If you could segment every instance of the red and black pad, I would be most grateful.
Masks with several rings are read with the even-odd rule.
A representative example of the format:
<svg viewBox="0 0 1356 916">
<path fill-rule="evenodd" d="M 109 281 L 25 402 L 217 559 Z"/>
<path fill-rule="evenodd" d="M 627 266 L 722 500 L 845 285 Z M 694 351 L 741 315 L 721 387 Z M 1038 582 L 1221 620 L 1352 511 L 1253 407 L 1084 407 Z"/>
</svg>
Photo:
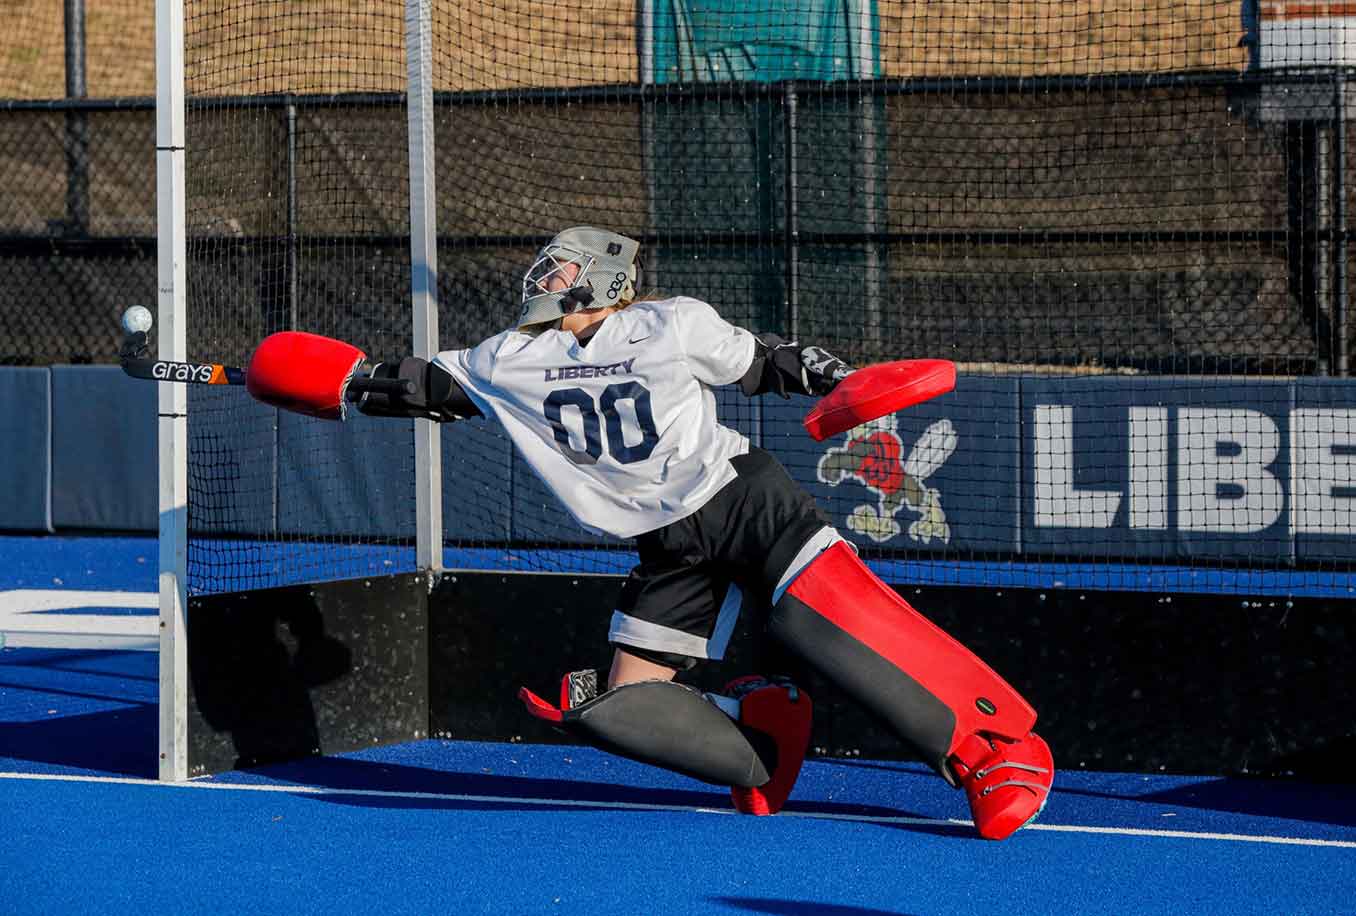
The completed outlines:
<svg viewBox="0 0 1356 916">
<path fill-rule="evenodd" d="M 358 367 L 366 357 L 363 351 L 345 342 L 305 332 L 288 331 L 272 334 L 263 340 L 253 354 L 246 370 L 246 388 L 259 401 L 299 413 L 325 419 L 343 419 L 345 406 L 344 393 Z"/>
<path fill-rule="evenodd" d="M 802 424 L 813 438 L 820 441 L 869 421 L 898 411 L 954 390 L 956 379 L 955 363 L 947 360 L 929 359 L 916 359 L 875 364 L 855 370 L 844 379 L 806 415 Z"/>
<path fill-rule="evenodd" d="M 784 806 L 795 784 L 803 764 L 811 733 L 813 710 L 811 699 L 803 690 L 787 682 L 774 682 L 758 676 L 747 676 L 727 684 L 725 693 L 740 701 L 740 723 L 765 734 L 775 741 L 777 749 L 776 767 L 767 783 L 757 787 L 732 787 L 731 792 L 735 807 L 742 813 L 757 815 L 774 815 Z"/>
<path fill-rule="evenodd" d="M 562 709 L 552 705 L 524 687 L 518 692 L 529 713 L 600 749 L 644 763 L 659 766 L 709 783 L 726 786 L 753 787 L 765 785 L 776 768 L 777 750 L 770 737 L 740 726 L 696 689 L 670 681 L 643 681 L 617 687 L 579 705 Z M 561 693 L 569 697 L 568 676 Z"/>
<path fill-rule="evenodd" d="M 799 574 L 774 607 L 768 629 L 823 673 L 841 689 L 883 719 L 953 786 L 960 783 L 946 763 L 966 737 L 979 732 L 1013 740 L 1024 738 L 1035 724 L 1036 712 L 1010 685 L 966 648 L 920 614 L 869 570 L 847 543 L 841 541 L 824 551 Z"/>
</svg>

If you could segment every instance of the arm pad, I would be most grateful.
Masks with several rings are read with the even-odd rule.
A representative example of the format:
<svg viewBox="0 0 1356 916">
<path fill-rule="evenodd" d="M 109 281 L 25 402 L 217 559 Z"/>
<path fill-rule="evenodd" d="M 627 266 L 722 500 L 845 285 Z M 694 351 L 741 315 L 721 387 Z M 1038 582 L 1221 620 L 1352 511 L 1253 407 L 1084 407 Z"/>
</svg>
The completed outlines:
<svg viewBox="0 0 1356 916">
<path fill-rule="evenodd" d="M 774 333 L 756 335 L 755 354 L 749 368 L 739 382 L 746 397 L 772 392 L 786 399 L 792 394 L 822 396 L 830 391 L 853 370 L 836 357 L 819 347 L 802 347 L 796 342 L 787 342 Z"/>
<path fill-rule="evenodd" d="M 374 366 L 368 376 L 375 378 L 402 378 L 414 383 L 413 393 L 403 395 L 365 392 L 357 396 L 356 401 L 359 410 L 365 414 L 376 416 L 426 418 L 441 422 L 451 422 L 473 416 L 481 416 L 481 412 L 451 375 L 439 366 L 417 357 L 406 357 L 398 363 L 380 363 Z"/>
</svg>

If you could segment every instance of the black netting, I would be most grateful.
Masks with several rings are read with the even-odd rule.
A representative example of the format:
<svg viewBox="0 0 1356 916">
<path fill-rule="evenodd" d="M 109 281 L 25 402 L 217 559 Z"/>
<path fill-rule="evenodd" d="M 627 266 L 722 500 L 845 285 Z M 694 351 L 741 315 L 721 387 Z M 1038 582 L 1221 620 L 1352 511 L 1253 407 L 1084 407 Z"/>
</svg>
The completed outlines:
<svg viewBox="0 0 1356 916">
<path fill-rule="evenodd" d="M 469 346 L 512 320 L 520 274 L 535 248 L 565 225 L 598 224 L 641 238 L 648 287 L 707 299 L 730 321 L 823 344 L 858 363 L 923 356 L 955 360 L 962 376 L 956 394 L 827 443 L 812 443 L 797 425 L 807 406 L 721 396 L 726 420 L 778 454 L 865 552 L 894 578 L 991 581 L 1037 562 L 1093 563 L 1109 577 L 1186 588 L 1227 570 L 1337 588 L 1352 568 L 1352 426 L 1349 215 L 1354 207 L 1350 79 L 1337 13 L 1310 10 L 1301 20 L 1237 0 L 1188 4 L 863 3 L 853 0 L 728 4 L 697 0 L 552 4 L 433 2 L 440 345 Z M 265 333 L 292 327 L 345 337 L 377 356 L 408 352 L 410 284 L 403 4 L 326 2 L 297 7 L 239 0 L 187 4 L 190 357 L 240 362 Z M 125 304 L 155 299 L 152 111 L 143 103 L 52 105 L 28 101 L 0 109 L 0 269 L 0 362 L 111 361 L 114 319 Z M 410 564 L 409 547 L 363 552 L 412 538 L 411 449 L 400 425 L 329 427 L 194 393 L 192 552 L 195 586 L 212 590 Z M 621 571 L 631 562 L 625 546 L 581 534 L 485 423 L 446 428 L 447 543 L 453 563 L 503 562 L 523 568 Z M 27 78 L 0 71 L 0 91 L 23 100 L 59 96 L 46 52 Z M 29 13 L 15 33 L 50 45 L 51 19 Z M 116 94 L 149 95 L 132 76 Z"/>
<path fill-rule="evenodd" d="M 1258 48 L 1279 23 L 1232 3 L 1150 6 L 1114 11 L 1002 4 L 745 3 L 737 14 L 705 1 L 558 9 L 525 22 L 505 0 L 434 5 L 443 345 L 468 346 L 512 318 L 516 279 L 533 247 L 567 224 L 601 224 L 643 239 L 647 276 L 660 290 L 705 298 L 732 321 L 826 345 L 857 363 L 916 357 L 954 359 L 962 375 L 957 394 L 817 445 L 798 426 L 808 405 L 723 399 L 725 419 L 777 454 L 853 540 L 894 580 L 991 582 L 1037 564 L 1072 564 L 1040 579 L 1189 588 L 1221 573 L 1208 587 L 1257 587 L 1245 574 L 1316 577 L 1337 588 L 1349 566 L 1352 392 L 1344 386 L 1353 334 L 1346 317 L 1349 147 L 1346 70 L 1280 67 L 1314 48 Z M 512 498 L 506 537 L 493 525 L 449 527 L 448 543 L 467 559 L 502 546 L 520 566 L 623 571 L 631 561 L 623 546 L 572 531 L 555 501 L 515 464 L 504 481 Z M 457 441 L 463 468 L 489 468 L 502 461 L 502 436 L 469 428 Z M 495 519 L 499 504 L 466 508 Z"/>
<path fill-rule="evenodd" d="M 378 357 L 410 349 L 410 258 L 401 4 L 385 3 L 358 9 L 335 3 L 283 9 L 268 3 L 189 4 L 186 11 L 188 263 L 188 345 L 193 356 L 240 365 L 264 336 L 279 330 L 301 330 L 341 338 Z M 190 394 L 189 586 L 196 591 L 227 591 L 413 569 L 413 446 L 409 423 L 381 423 L 358 417 L 343 425 L 265 410 L 236 391 L 192 390 Z"/>
<path fill-rule="evenodd" d="M 0 186 L 4 187 L 6 206 L 0 208 L 0 318 L 0 365 L 39 365 L 115 361 L 119 343 L 118 316 L 131 303 L 156 304 L 155 227 L 154 121 L 149 101 L 124 110 L 76 109 L 49 112 L 30 107 L 0 112 Z"/>
</svg>

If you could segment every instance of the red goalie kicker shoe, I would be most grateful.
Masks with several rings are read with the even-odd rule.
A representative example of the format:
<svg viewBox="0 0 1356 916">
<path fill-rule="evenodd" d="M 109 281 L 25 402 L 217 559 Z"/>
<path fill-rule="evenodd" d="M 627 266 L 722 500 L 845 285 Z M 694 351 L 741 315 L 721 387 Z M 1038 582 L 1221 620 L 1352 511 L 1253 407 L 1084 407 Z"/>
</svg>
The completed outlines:
<svg viewBox="0 0 1356 916">
<path fill-rule="evenodd" d="M 745 676 L 730 682 L 725 689 L 725 694 L 740 700 L 740 724 L 772 736 L 778 753 L 776 768 L 768 782 L 756 788 L 731 787 L 731 796 L 736 809 L 745 814 L 768 815 L 778 813 L 790 795 L 802 766 L 810 738 L 812 721 L 812 704 L 808 694 L 788 682 L 768 680 L 758 676 Z"/>
<path fill-rule="evenodd" d="M 1022 741 L 1010 742 L 972 734 L 962 742 L 949 761 L 967 795 L 976 829 L 985 839 L 1002 840 L 1032 821 L 1044 808 L 1053 782 L 1054 770 L 1052 755 L 1045 741 L 1031 731 Z"/>
</svg>

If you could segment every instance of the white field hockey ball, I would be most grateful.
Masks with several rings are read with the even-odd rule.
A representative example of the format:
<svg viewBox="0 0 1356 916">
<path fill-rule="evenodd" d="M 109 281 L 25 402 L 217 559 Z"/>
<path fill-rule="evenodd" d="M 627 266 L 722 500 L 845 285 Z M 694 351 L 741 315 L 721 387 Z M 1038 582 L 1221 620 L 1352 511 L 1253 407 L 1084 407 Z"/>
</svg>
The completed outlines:
<svg viewBox="0 0 1356 916">
<path fill-rule="evenodd" d="M 153 321 L 151 312 L 146 307 L 139 305 L 130 306 L 123 314 L 121 321 L 123 329 L 129 334 L 140 332 L 146 332 L 151 329 Z"/>
</svg>

